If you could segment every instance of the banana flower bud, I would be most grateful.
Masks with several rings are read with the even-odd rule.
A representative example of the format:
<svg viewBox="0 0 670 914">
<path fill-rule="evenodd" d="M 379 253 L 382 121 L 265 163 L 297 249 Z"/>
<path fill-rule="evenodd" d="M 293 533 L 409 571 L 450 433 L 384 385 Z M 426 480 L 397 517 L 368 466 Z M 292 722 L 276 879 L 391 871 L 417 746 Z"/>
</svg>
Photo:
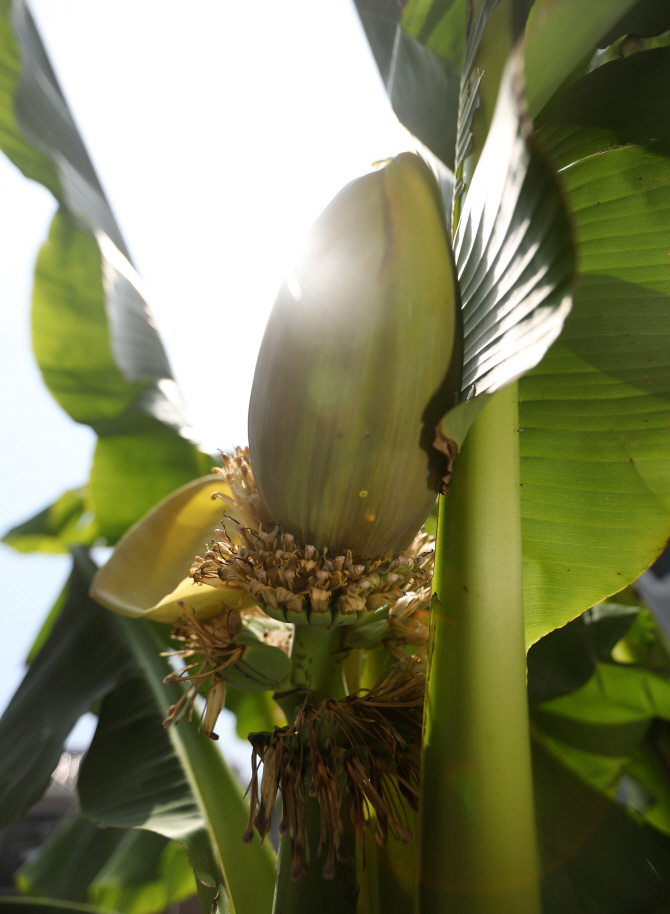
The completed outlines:
<svg viewBox="0 0 670 914">
<path fill-rule="evenodd" d="M 444 457 L 432 447 L 437 423 L 456 402 L 462 374 L 462 329 L 454 263 L 438 186 L 427 165 L 416 155 L 405 152 L 375 172 L 351 182 L 335 198 L 312 226 L 306 253 L 280 291 L 268 323 L 256 367 L 249 412 L 250 452 L 258 491 L 272 519 L 300 542 L 337 556 L 349 549 L 357 559 L 380 559 L 398 555 L 407 548 L 430 511 L 445 470 Z"/>
</svg>

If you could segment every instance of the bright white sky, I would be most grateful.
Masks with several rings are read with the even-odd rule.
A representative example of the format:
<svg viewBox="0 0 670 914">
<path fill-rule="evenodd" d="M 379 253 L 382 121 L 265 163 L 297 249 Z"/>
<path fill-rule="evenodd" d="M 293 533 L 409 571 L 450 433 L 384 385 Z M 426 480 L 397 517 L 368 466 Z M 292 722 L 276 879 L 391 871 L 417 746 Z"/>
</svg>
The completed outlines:
<svg viewBox="0 0 670 914">
<path fill-rule="evenodd" d="M 275 292 L 307 228 L 341 186 L 379 161 L 412 145 L 393 115 L 351 0 L 256 0 L 253 4 L 219 0 L 95 0 L 32 0 L 31 5 L 53 64 L 136 263 L 148 286 L 156 321 L 196 427 L 213 450 L 246 443 L 246 415 L 256 355 Z M 0 339 L 0 380 L 6 444 L 0 453 L 0 529 L 5 530 L 86 480 L 94 442 L 91 430 L 74 424 L 55 404 L 42 382 L 30 350 L 29 315 L 32 270 L 38 247 L 46 236 L 55 205 L 46 190 L 25 180 L 0 154 L 0 295 L 3 323 Z M 69 559 L 55 556 L 20 556 L 0 546 L 0 575 L 6 587 L 2 615 L 11 634 L 0 674 L 0 712 L 22 676 L 22 660 L 66 576 Z M 86 739 L 83 728 L 73 741 Z"/>
</svg>

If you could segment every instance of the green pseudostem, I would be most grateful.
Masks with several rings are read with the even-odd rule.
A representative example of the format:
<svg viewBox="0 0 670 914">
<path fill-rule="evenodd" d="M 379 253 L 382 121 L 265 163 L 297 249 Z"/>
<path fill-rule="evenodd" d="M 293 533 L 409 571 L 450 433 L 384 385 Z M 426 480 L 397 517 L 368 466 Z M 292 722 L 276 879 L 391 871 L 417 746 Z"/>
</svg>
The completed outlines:
<svg viewBox="0 0 670 914">
<path fill-rule="evenodd" d="M 539 870 L 534 818 L 526 688 L 522 575 L 517 384 L 498 392 L 473 425 L 455 466 L 449 497 L 441 497 L 436 553 L 428 692 L 426 705 L 422 807 L 420 895 L 422 914 L 540 914 Z"/>
</svg>

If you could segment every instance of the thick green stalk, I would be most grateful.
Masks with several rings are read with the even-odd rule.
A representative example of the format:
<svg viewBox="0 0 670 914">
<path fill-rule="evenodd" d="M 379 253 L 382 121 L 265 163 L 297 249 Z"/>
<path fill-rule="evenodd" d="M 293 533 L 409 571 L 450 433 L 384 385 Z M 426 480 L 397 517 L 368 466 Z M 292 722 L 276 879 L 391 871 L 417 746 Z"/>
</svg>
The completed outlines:
<svg viewBox="0 0 670 914">
<path fill-rule="evenodd" d="M 317 799 L 307 797 L 307 836 L 310 848 L 310 862 L 307 870 L 298 881 L 293 881 L 290 876 L 292 862 L 289 838 L 283 837 L 280 844 L 276 889 L 272 914 L 313 914 L 356 914 L 359 893 L 356 866 L 352 864 L 343 864 L 336 861 L 334 878 L 328 881 L 323 877 L 322 872 L 326 851 L 325 847 L 317 860 L 320 826 L 320 807 Z M 355 854 L 355 837 L 350 827 L 347 836 L 350 851 Z M 348 820 L 348 809 L 343 817 Z M 343 807 L 347 805 L 345 796 Z"/>
<path fill-rule="evenodd" d="M 358 891 L 356 865 L 335 863 L 334 879 L 326 880 L 322 874 L 326 848 L 322 850 L 321 859 L 317 858 L 320 833 L 321 813 L 318 799 L 307 797 L 306 826 L 310 860 L 307 870 L 297 881 L 291 879 L 292 860 L 288 835 L 281 838 L 273 914 L 299 914 L 318 911 L 323 914 L 356 914 Z M 293 665 L 292 684 L 299 689 L 309 689 L 309 703 L 317 705 L 326 698 L 342 699 L 347 695 L 343 664 L 348 652 L 341 650 L 342 628 L 335 626 L 329 629 L 304 625 L 296 626 L 291 654 Z M 289 721 L 303 703 L 304 693 L 300 692 L 282 704 Z M 343 821 L 349 823 L 348 795 L 343 791 Z M 347 836 L 350 853 L 355 854 L 355 838 L 351 827 Z M 306 771 L 306 780 L 309 787 L 310 772 Z"/>
<path fill-rule="evenodd" d="M 434 586 L 433 645 L 427 697 L 421 823 L 420 914 L 538 914 L 541 910 L 533 804 L 526 689 L 526 673 L 524 645 L 517 384 L 498 393 L 476 421 L 455 464 L 450 494 L 440 505 Z"/>
<path fill-rule="evenodd" d="M 310 689 L 310 704 L 317 704 L 326 698 L 343 699 L 346 695 L 346 688 L 343 665 L 347 652 L 341 650 L 342 628 L 337 626 L 327 629 L 309 625 L 296 625 L 291 653 L 293 668 L 292 681 L 294 686 Z"/>
</svg>

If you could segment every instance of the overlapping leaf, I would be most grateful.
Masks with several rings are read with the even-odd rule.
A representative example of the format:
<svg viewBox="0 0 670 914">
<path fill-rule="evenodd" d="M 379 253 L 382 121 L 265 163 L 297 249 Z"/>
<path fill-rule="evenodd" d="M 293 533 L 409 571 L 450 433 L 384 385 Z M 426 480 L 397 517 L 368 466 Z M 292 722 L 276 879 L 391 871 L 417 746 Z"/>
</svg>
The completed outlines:
<svg viewBox="0 0 670 914">
<path fill-rule="evenodd" d="M 0 825 L 7 825 L 26 812 L 41 796 L 59 759 L 64 741 L 78 719 L 123 678 L 131 668 L 132 661 L 118 631 L 114 616 L 88 598 L 89 578 L 79 564 L 75 564 L 70 580 L 66 602 L 47 639 L 0 721 L 0 741 L 4 748 L 0 761 Z"/>
<path fill-rule="evenodd" d="M 127 914 L 159 914 L 169 905 L 188 898 L 195 893 L 195 881 L 187 857 L 178 845 L 155 833 L 139 829 L 128 830 L 117 828 L 100 829 L 82 815 L 77 815 L 65 823 L 17 872 L 16 881 L 22 894 L 78 902 L 91 903 Z"/>
<path fill-rule="evenodd" d="M 543 870 L 542 893 L 544 914 L 593 914 L 597 911 L 609 914 L 668 914 L 670 907 L 668 900 L 670 884 L 670 839 L 651 828 L 641 825 L 614 803 L 579 780 L 537 742 L 533 745 L 533 769 L 538 833 Z"/>
<path fill-rule="evenodd" d="M 636 0 L 591 0 L 586 6 L 579 0 L 563 0 L 556 2 L 549 0 L 537 0 L 529 17 L 524 51 L 527 86 L 527 100 L 530 116 L 535 119 L 556 92 L 561 89 L 575 71 L 577 76 L 584 73 L 600 39 L 634 4 Z"/>
<path fill-rule="evenodd" d="M 100 723 L 80 775 L 80 794 L 84 813 L 101 825 L 149 828 L 184 844 L 197 876 L 208 885 L 215 863 L 209 842 L 212 837 L 223 866 L 224 876 L 236 914 L 252 914 L 269 906 L 274 886 L 274 861 L 270 846 L 244 845 L 241 838 L 249 814 L 237 778 L 225 763 L 215 744 L 186 722 L 166 730 L 161 726 L 170 706 L 182 695 L 178 686 L 164 686 L 164 661 L 158 654 L 164 645 L 161 628 L 151 629 L 152 622 L 118 618 L 139 668 L 139 674 L 108 696 L 101 710 Z"/>
<path fill-rule="evenodd" d="M 41 795 L 57 762 L 63 741 L 76 721 L 96 701 L 104 697 L 101 720 L 80 780 L 84 810 L 100 824 L 122 827 L 144 827 L 174 838 L 185 846 L 197 875 L 219 898 L 219 909 L 227 897 L 219 871 L 220 858 L 237 914 L 251 913 L 270 904 L 274 879 L 271 849 L 243 845 L 239 838 L 246 824 L 247 808 L 237 782 L 214 743 L 187 724 L 166 731 L 162 725 L 169 705 L 181 697 L 179 686 L 164 686 L 165 662 L 158 653 L 167 647 L 165 629 L 152 630 L 147 620 L 127 621 L 106 611 L 87 596 L 94 567 L 81 555 L 72 575 L 67 602 L 0 723 L 0 736 L 6 749 L 0 762 L 0 778 L 2 821 L 6 824 L 21 815 Z"/>
</svg>

